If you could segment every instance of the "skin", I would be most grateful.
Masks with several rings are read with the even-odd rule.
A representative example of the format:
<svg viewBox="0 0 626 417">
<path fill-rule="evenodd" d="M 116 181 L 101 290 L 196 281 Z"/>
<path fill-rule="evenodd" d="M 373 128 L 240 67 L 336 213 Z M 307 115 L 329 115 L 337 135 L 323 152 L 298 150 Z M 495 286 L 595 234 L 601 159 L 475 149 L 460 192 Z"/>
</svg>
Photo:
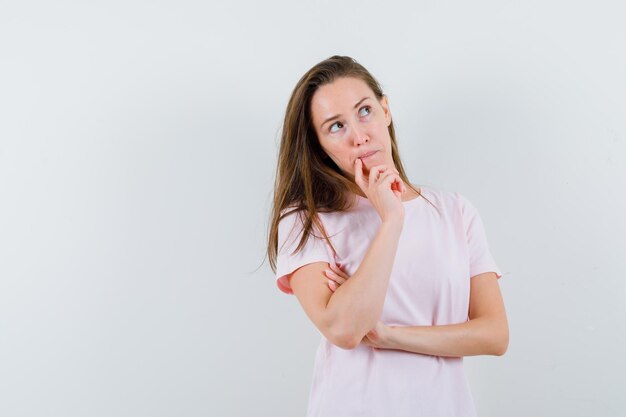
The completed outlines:
<svg viewBox="0 0 626 417">
<path fill-rule="evenodd" d="M 331 158 L 346 176 L 354 180 L 362 189 L 367 186 L 364 182 L 358 183 L 358 177 L 368 178 L 373 169 L 377 169 L 381 173 L 388 171 L 398 172 L 393 162 L 390 136 L 388 128 L 392 120 L 387 96 L 377 99 L 374 93 L 365 82 L 358 78 L 344 77 L 336 80 L 332 83 L 321 86 L 312 97 L 311 104 L 312 121 L 320 144 L 327 156 Z M 401 180 L 392 183 L 392 190 L 399 191 L 402 202 L 414 198 L 418 194 L 404 186 Z M 370 195 L 364 190 L 364 195 L 371 200 L 375 199 L 375 195 Z M 371 152 L 375 152 L 370 156 L 363 156 Z"/>
<path fill-rule="evenodd" d="M 382 321 L 378 321 L 375 327 L 364 336 L 361 343 L 377 349 L 394 349 L 430 355 L 456 357 L 480 355 L 491 355 L 500 356 L 504 354 L 508 348 L 509 334 L 507 317 L 496 274 L 492 272 L 488 272 L 471 277 L 469 321 L 465 323 L 435 326 L 387 326 Z M 328 278 L 328 287 L 334 292 L 350 278 L 340 267 L 329 264 L 329 269 L 323 271 Z"/>
<path fill-rule="evenodd" d="M 320 144 L 326 153 L 346 175 L 353 177 L 353 169 L 355 162 L 363 153 L 371 151 L 379 151 L 374 155 L 364 159 L 364 172 L 369 174 L 369 169 L 375 165 L 384 164 L 393 166 L 391 155 L 390 137 L 387 129 L 391 122 L 391 116 L 386 95 L 378 102 L 374 94 L 364 81 L 356 78 L 339 78 L 332 83 L 321 86 L 314 95 L 311 102 L 312 118 Z"/>
<path fill-rule="evenodd" d="M 322 149 L 348 177 L 353 178 L 365 195 L 375 207 L 384 223 L 397 223 L 402 221 L 404 215 L 403 206 L 398 202 L 415 198 L 415 194 L 404 186 L 393 163 L 388 127 L 392 121 L 387 96 L 378 101 L 366 83 L 357 78 L 339 78 L 332 83 L 324 85 L 317 90 L 311 101 L 312 121 Z M 471 277 L 469 319 L 466 323 L 436 326 L 409 326 L 397 327 L 387 326 L 380 321 L 362 338 L 361 343 L 380 349 L 396 349 L 425 354 L 442 356 L 501 355 L 507 351 L 509 336 L 507 318 L 496 275 L 493 271 Z M 328 279 L 327 286 L 333 293 L 350 279 L 340 268 L 328 264 L 323 273 Z M 372 151 L 376 152 L 370 156 L 362 157 Z M 304 300 L 304 294 L 299 299 Z"/>
<path fill-rule="evenodd" d="M 404 220 L 404 206 L 401 199 L 407 194 L 406 188 L 391 161 L 390 142 L 387 126 L 390 121 L 390 112 L 380 112 L 387 99 L 379 101 L 375 118 L 370 118 L 367 110 L 354 108 L 355 104 L 363 98 L 360 94 L 369 94 L 372 106 L 377 105 L 373 93 L 365 83 L 347 79 L 340 79 L 316 92 L 312 100 L 312 117 L 317 130 L 327 128 L 323 121 L 331 116 L 337 115 L 341 123 L 327 133 L 320 135 L 322 146 L 328 157 L 332 157 L 348 177 L 352 177 L 360 190 L 378 212 L 382 222 L 363 259 L 349 281 L 333 292 L 328 288 L 323 270 L 329 266 L 327 262 L 314 262 L 297 269 L 290 277 L 290 284 L 304 311 L 324 336 L 335 345 L 345 349 L 352 349 L 360 344 L 364 336 L 374 327 L 381 316 L 389 279 Z M 366 157 L 363 164 L 359 158 L 372 149 L 378 151 L 371 164 Z M 359 94 L 356 102 L 349 101 Z"/>
</svg>

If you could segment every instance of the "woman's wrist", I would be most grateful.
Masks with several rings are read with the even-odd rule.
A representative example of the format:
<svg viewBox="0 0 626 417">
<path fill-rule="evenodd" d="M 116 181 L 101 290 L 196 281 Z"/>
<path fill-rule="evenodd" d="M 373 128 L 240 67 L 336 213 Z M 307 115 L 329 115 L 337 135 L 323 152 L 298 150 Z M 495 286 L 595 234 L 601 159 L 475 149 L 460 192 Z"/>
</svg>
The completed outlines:
<svg viewBox="0 0 626 417">
<path fill-rule="evenodd" d="M 383 220 L 382 219 L 381 228 L 389 229 L 387 230 L 398 232 L 398 233 L 402 230 L 404 222 L 404 218 L 392 218 Z"/>
<path fill-rule="evenodd" d="M 383 343 L 385 348 L 390 349 L 395 349 L 396 347 L 395 336 L 397 331 L 395 327 L 393 326 L 387 326 L 386 333 L 385 332 Z"/>
</svg>

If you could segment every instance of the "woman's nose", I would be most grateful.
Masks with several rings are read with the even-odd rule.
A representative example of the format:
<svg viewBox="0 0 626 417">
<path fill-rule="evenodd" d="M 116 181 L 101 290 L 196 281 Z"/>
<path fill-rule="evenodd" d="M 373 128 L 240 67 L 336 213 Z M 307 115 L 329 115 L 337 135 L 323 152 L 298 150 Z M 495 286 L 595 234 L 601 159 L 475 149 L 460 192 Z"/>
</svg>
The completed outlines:
<svg viewBox="0 0 626 417">
<path fill-rule="evenodd" d="M 361 145 L 368 142 L 369 138 L 364 130 L 357 127 L 353 127 L 353 137 L 354 145 Z"/>
</svg>

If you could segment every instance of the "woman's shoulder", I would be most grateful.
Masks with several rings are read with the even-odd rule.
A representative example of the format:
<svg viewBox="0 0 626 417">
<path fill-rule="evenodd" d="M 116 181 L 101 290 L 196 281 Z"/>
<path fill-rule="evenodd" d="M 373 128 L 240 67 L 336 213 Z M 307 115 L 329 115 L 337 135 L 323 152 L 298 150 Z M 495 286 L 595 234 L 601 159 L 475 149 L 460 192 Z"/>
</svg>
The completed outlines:
<svg viewBox="0 0 626 417">
<path fill-rule="evenodd" d="M 427 186 L 420 185 L 419 187 L 422 195 L 429 201 L 442 211 L 454 215 L 458 215 L 458 213 L 462 213 L 473 207 L 471 203 L 464 194 L 458 191 L 455 191 L 429 185 Z"/>
</svg>

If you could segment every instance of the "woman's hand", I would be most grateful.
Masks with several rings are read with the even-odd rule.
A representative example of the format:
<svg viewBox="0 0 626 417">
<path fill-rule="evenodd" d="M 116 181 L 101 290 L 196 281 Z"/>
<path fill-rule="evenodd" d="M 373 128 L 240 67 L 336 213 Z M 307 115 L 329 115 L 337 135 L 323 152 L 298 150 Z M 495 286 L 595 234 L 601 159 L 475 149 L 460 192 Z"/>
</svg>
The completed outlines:
<svg viewBox="0 0 626 417">
<path fill-rule="evenodd" d="M 355 182 L 359 186 L 370 202 L 375 207 L 383 222 L 389 220 L 403 220 L 404 216 L 404 207 L 402 203 L 402 194 L 406 192 L 406 188 L 395 167 L 386 165 L 381 165 L 371 168 L 367 178 L 363 171 L 363 162 L 358 158 L 355 162 Z"/>
<path fill-rule="evenodd" d="M 388 341 L 389 339 L 390 327 L 379 321 L 378 321 L 375 328 L 369 331 L 360 343 L 376 348 L 391 348 Z M 324 271 L 325 274 L 328 279 L 327 285 L 333 292 L 350 278 L 343 270 L 339 264 L 335 265 L 329 264 L 331 268 Z"/>
<path fill-rule="evenodd" d="M 375 348 L 388 349 L 392 348 L 389 342 L 389 336 L 392 329 L 379 320 L 376 325 L 374 329 L 370 330 L 362 340 L 361 343 Z"/>
<path fill-rule="evenodd" d="M 334 292 L 340 285 L 346 282 L 349 277 L 341 268 L 341 267 L 338 263 L 336 266 L 329 263 L 330 269 L 325 270 L 324 272 L 328 280 L 327 284 L 330 289 Z"/>
</svg>

